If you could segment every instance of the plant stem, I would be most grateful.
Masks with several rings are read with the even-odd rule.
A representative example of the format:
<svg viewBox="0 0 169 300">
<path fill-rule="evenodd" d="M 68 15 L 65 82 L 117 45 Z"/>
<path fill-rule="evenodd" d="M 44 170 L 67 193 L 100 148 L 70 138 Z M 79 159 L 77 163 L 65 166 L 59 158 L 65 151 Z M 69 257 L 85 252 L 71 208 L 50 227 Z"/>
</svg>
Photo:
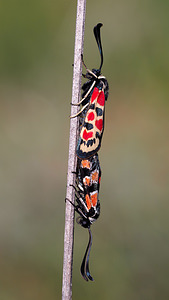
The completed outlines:
<svg viewBox="0 0 169 300">
<path fill-rule="evenodd" d="M 72 300 L 72 277 L 73 257 L 74 223 L 74 208 L 69 201 L 66 201 L 65 220 L 64 248 L 63 269 L 62 295 L 62 300 Z M 83 52 L 84 30 L 85 24 L 85 20 L 86 0 L 78 0 L 77 5 L 76 30 L 75 38 L 74 61 L 73 77 L 72 94 L 72 103 L 75 104 L 79 102 L 81 94 L 81 80 L 82 68 L 81 55 Z M 68 164 L 67 183 L 67 188 L 66 197 L 74 203 L 74 188 L 71 186 L 74 182 L 74 175 L 72 172 L 76 171 L 76 165 L 77 161 L 76 152 L 77 141 L 78 129 L 78 118 L 70 119 L 70 125 L 69 148 Z M 76 106 L 71 106 L 71 115 L 76 114 L 79 108 Z"/>
</svg>

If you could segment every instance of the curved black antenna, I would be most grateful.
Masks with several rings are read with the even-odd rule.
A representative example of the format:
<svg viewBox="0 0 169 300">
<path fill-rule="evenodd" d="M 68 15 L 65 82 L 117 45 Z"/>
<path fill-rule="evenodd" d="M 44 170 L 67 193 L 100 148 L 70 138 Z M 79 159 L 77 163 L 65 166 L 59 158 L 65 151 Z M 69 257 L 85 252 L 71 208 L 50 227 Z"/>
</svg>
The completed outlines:
<svg viewBox="0 0 169 300">
<path fill-rule="evenodd" d="M 92 244 L 92 234 L 90 228 L 88 228 L 89 234 L 89 239 L 90 245 L 89 246 L 88 255 L 86 263 L 86 271 L 87 277 L 90 279 L 88 280 L 94 281 L 93 277 L 90 275 L 89 266 L 89 257 Z"/>
<path fill-rule="evenodd" d="M 101 42 L 100 29 L 103 25 L 102 23 L 98 23 L 94 28 L 94 30 L 93 28 L 95 38 L 98 46 L 101 58 L 101 62 L 99 70 L 101 71 L 101 70 L 103 63 L 103 55 L 102 46 Z"/>
<path fill-rule="evenodd" d="M 94 281 L 93 277 L 90 275 L 89 266 L 89 257 L 92 244 L 92 234 L 90 228 L 88 228 L 89 234 L 89 240 L 86 250 L 81 266 L 81 274 L 83 278 L 87 281 L 89 280 Z"/>
</svg>

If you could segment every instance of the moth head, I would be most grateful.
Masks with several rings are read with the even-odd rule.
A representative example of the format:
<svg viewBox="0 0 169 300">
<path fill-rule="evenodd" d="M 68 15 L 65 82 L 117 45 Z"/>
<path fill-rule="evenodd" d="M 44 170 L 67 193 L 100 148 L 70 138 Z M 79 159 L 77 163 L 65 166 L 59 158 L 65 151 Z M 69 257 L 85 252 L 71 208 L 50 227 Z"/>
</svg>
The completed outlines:
<svg viewBox="0 0 169 300">
<path fill-rule="evenodd" d="M 91 72 L 88 68 L 87 71 L 88 72 L 84 75 L 83 76 L 88 79 L 94 81 L 98 80 L 97 79 L 101 74 L 101 70 L 99 69 L 92 69 L 92 70 Z"/>
<path fill-rule="evenodd" d="M 80 217 L 79 216 L 76 220 L 76 222 L 82 226 L 82 227 L 86 228 L 90 228 L 91 223 L 88 218 Z"/>
<path fill-rule="evenodd" d="M 101 69 L 92 69 L 92 71 L 98 78 L 101 74 Z"/>
</svg>

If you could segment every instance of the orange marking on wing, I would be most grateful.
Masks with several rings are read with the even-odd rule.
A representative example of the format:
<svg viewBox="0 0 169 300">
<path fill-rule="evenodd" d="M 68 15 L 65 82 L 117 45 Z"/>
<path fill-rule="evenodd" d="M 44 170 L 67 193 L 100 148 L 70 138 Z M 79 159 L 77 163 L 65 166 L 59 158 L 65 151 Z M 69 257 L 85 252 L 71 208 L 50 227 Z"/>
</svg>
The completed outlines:
<svg viewBox="0 0 169 300">
<path fill-rule="evenodd" d="M 89 177 L 85 177 L 83 181 L 84 183 L 84 185 L 90 186 L 90 178 Z"/>
<path fill-rule="evenodd" d="M 98 181 L 98 172 L 94 172 L 93 174 L 92 172 L 92 181 Z"/>
<path fill-rule="evenodd" d="M 90 161 L 88 160 L 82 160 L 81 163 L 82 167 L 85 168 L 90 169 Z"/>
<path fill-rule="evenodd" d="M 99 90 L 96 86 L 93 91 L 93 93 L 91 98 L 91 102 L 92 104 L 94 100 L 98 97 L 99 93 Z"/>
<path fill-rule="evenodd" d="M 96 191 L 95 193 L 91 195 L 91 201 L 93 206 L 95 207 L 97 203 L 98 194 Z"/>
<path fill-rule="evenodd" d="M 91 206 L 91 203 L 89 195 L 87 194 L 85 198 L 86 198 L 86 204 L 88 209 L 90 210 Z"/>
</svg>

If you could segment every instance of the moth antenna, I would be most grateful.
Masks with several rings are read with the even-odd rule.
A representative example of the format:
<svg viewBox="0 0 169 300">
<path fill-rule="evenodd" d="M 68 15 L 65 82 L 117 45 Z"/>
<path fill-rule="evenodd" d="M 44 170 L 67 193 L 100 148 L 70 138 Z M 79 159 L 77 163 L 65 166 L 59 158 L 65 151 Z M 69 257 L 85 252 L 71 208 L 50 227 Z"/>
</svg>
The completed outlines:
<svg viewBox="0 0 169 300">
<path fill-rule="evenodd" d="M 89 279 L 89 280 L 94 281 L 94 280 L 90 273 L 89 268 L 89 257 L 92 244 L 92 234 L 90 228 L 88 228 L 89 234 L 89 247 L 87 259 L 86 264 L 86 273 Z"/>
<path fill-rule="evenodd" d="M 87 281 L 89 280 L 94 281 L 94 280 L 90 273 L 89 268 L 89 260 L 90 252 L 92 244 L 92 234 L 90 228 L 88 228 L 89 236 L 89 240 L 86 250 L 81 266 L 81 274 L 83 278 Z"/>
<path fill-rule="evenodd" d="M 102 23 L 98 23 L 94 28 L 94 30 L 93 28 L 95 38 L 98 46 L 101 58 L 101 62 L 99 70 L 101 71 L 101 70 L 103 63 L 103 55 L 102 46 L 101 42 L 100 29 L 103 25 Z"/>
</svg>

